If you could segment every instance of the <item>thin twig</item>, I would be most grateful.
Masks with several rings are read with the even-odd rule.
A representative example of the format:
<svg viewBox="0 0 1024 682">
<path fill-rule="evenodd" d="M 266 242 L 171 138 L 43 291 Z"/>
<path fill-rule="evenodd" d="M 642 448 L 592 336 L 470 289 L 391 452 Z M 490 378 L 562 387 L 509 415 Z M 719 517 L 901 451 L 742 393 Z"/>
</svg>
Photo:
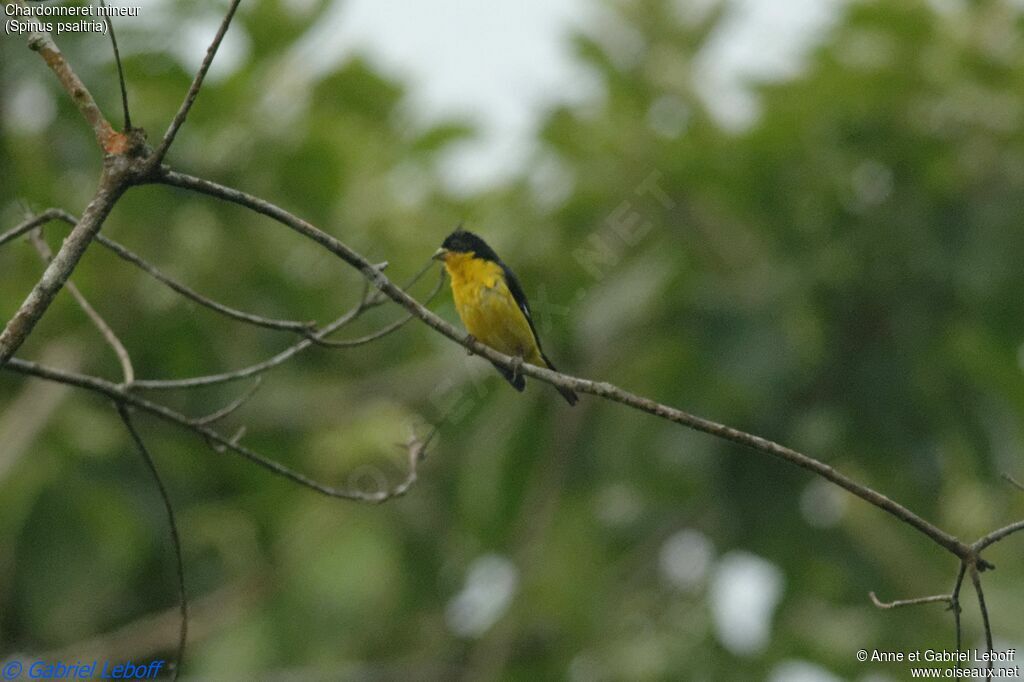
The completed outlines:
<svg viewBox="0 0 1024 682">
<path fill-rule="evenodd" d="M 354 307 L 329 324 L 314 332 L 315 339 L 305 338 L 266 360 L 240 369 L 222 373 L 181 379 L 161 380 L 138 380 L 133 384 L 133 388 L 148 390 L 174 390 L 216 385 L 259 375 L 281 364 L 297 354 L 320 342 L 324 345 L 337 344 L 350 347 L 364 341 L 365 338 L 338 342 L 325 342 L 326 338 L 341 328 L 355 320 L 366 310 L 380 302 L 369 301 L 364 288 L 362 298 Z M 372 334 L 378 338 L 393 331 L 404 324 L 405 320 L 400 320 Z M 408 288 L 415 284 L 424 271 L 420 271 L 405 287 Z M 436 289 L 430 296 L 436 295 Z"/>
<path fill-rule="evenodd" d="M 420 439 L 413 429 L 404 445 L 408 459 L 406 478 L 401 482 L 389 490 L 382 491 L 371 501 L 380 504 L 405 495 L 417 481 L 419 464 L 425 459 L 428 446 L 436 434 L 439 428 L 436 424 L 425 439 Z"/>
<path fill-rule="evenodd" d="M 203 295 L 167 275 L 143 258 L 123 245 L 101 234 L 96 234 L 95 240 L 123 260 L 133 265 L 174 291 L 196 303 L 235 320 L 270 329 L 299 333 L 305 336 L 316 332 L 316 323 L 271 318 L 241 311 L 218 302 Z M 78 220 L 69 212 L 58 209 L 48 209 L 46 212 L 0 236 L 0 246 L 9 233 L 11 240 L 28 230 L 25 225 L 55 220 L 74 226 Z"/>
<path fill-rule="evenodd" d="M 1024 485 L 1018 481 L 1010 475 L 1004 472 L 1001 475 L 1002 478 L 1008 482 L 1013 486 L 1024 493 Z"/>
<path fill-rule="evenodd" d="M 186 118 L 198 95 L 208 71 L 223 39 L 229 27 L 240 0 L 232 0 L 227 12 L 207 50 L 206 54 L 179 109 L 172 120 L 159 145 L 150 158 L 150 168 L 154 169 L 158 167 L 173 142 L 176 135 Z"/>
<path fill-rule="evenodd" d="M 936 595 L 918 598 L 902 600 L 897 600 L 890 602 L 882 602 L 877 598 L 876 593 L 872 591 L 869 596 L 873 604 L 880 609 L 888 609 L 931 603 L 942 602 L 948 605 L 951 601 L 951 595 Z"/>
<path fill-rule="evenodd" d="M 351 348 L 366 344 L 380 339 L 399 329 L 415 317 L 412 313 L 406 313 L 406 315 L 377 331 L 354 339 L 334 340 L 316 340 L 317 345 L 332 348 Z M 445 280 L 445 271 L 440 269 L 440 276 L 437 284 L 424 301 L 424 305 L 430 304 L 442 288 Z"/>
<path fill-rule="evenodd" d="M 108 14 L 105 19 L 110 35 L 114 57 L 117 69 L 122 101 L 123 114 L 124 120 L 124 130 L 129 132 L 132 128 L 126 84 L 122 63 L 117 42 L 113 24 L 111 17 Z M 105 10 L 107 7 L 106 0 L 100 0 L 101 5 Z"/>
<path fill-rule="evenodd" d="M 18 358 L 12 358 L 4 367 L 8 370 L 82 388 L 109 398 L 116 402 L 132 406 L 192 432 L 201 437 L 209 443 L 226 449 L 260 466 L 274 474 L 326 496 L 360 502 L 377 504 L 403 494 L 415 479 L 415 471 L 409 472 L 405 480 L 394 489 L 370 492 L 328 486 L 304 475 L 223 435 L 219 432 L 207 426 L 195 424 L 193 419 L 165 406 L 142 398 L 113 383 L 97 377 L 65 371 Z M 417 458 L 410 457 L 410 465 L 417 465 L 422 459 L 423 452 L 421 449 Z"/>
<path fill-rule="evenodd" d="M 977 597 L 985 635 L 987 649 L 989 654 L 986 669 L 988 672 L 987 679 L 991 679 L 991 675 L 993 667 L 993 658 L 992 653 L 994 650 L 993 639 L 990 622 L 979 573 L 979 569 L 973 562 L 969 567 L 970 576 Z"/>
<path fill-rule="evenodd" d="M 130 355 L 121 341 L 104 319 L 93 307 L 73 282 L 69 279 L 66 283 L 65 287 L 88 317 L 118 358 L 122 370 L 123 384 L 130 386 L 134 380 L 134 371 Z M 41 236 L 41 227 L 29 235 L 29 239 L 44 263 L 49 263 L 53 256 L 49 246 Z"/>
<path fill-rule="evenodd" d="M 276 205 L 236 189 L 227 187 L 211 181 L 163 169 L 149 180 L 202 193 L 243 206 L 275 220 L 319 244 L 362 273 L 377 289 L 431 327 L 476 354 L 500 366 L 511 369 L 554 385 L 607 399 L 783 460 L 817 474 L 913 527 L 961 559 L 972 557 L 972 551 L 966 544 L 888 497 L 851 479 L 827 464 L 770 440 L 702 418 L 624 390 L 609 383 L 592 381 L 564 374 L 526 363 L 492 349 L 466 334 L 421 305 L 372 266 L 367 259 L 337 239 Z"/>
<path fill-rule="evenodd" d="M 116 202 L 131 183 L 138 179 L 140 170 L 135 159 L 128 158 L 128 153 L 142 149 L 142 136 L 116 132 L 100 110 L 88 89 L 71 67 L 48 32 L 33 31 L 28 34 L 28 46 L 40 54 L 91 127 L 104 154 L 103 169 L 96 192 L 77 223 L 36 284 L 0 333 L 0 367 L 4 364 L 22 345 L 74 269 Z M 4 0 L 5 5 L 25 8 L 23 0 Z"/>
<path fill-rule="evenodd" d="M 129 433 L 155 482 L 166 511 L 172 544 L 175 556 L 179 595 L 180 613 L 181 618 L 178 645 L 172 679 L 178 680 L 184 656 L 188 631 L 188 608 L 181 542 L 170 497 L 152 457 L 133 423 L 129 412 L 124 403 L 114 401 L 117 411 Z"/>
<path fill-rule="evenodd" d="M 366 335 L 352 339 L 328 340 L 315 337 L 311 339 L 316 345 L 327 348 L 332 348 L 336 349 L 357 347 L 380 339 L 399 329 L 406 324 L 409 320 L 413 319 L 413 315 L 407 314 L 407 315 L 395 321 L 376 331 Z"/>
<path fill-rule="evenodd" d="M 49 306 L 56 294 L 63 286 L 97 233 L 116 202 L 124 192 L 131 178 L 131 167 L 123 157 L 107 156 L 105 162 L 98 189 L 80 219 L 65 239 L 56 255 L 50 262 L 39 280 L 0 334 L 0 367 L 4 364 L 20 347 Z"/>
<path fill-rule="evenodd" d="M 222 420 L 236 411 L 246 403 L 258 390 L 262 382 L 262 378 L 258 375 L 251 386 L 237 398 L 226 406 L 210 414 L 200 418 L 193 419 L 192 424 L 201 426 L 212 424 Z"/>
<path fill-rule="evenodd" d="M 241 425 L 229 439 L 231 443 L 238 444 L 245 434 L 247 430 L 246 425 Z M 208 439 L 205 439 L 208 446 L 218 453 L 223 453 L 227 451 L 227 448 L 217 443 L 213 442 Z"/>
<path fill-rule="evenodd" d="M 956 651 L 960 652 L 962 648 L 961 609 L 959 601 L 959 597 L 963 583 L 967 568 L 967 561 L 961 561 L 953 589 L 951 593 L 950 608 L 954 614 L 955 636 L 955 641 Z M 960 661 L 958 660 L 955 667 L 960 668 Z"/>
<path fill-rule="evenodd" d="M 275 319 L 241 311 L 220 303 L 201 294 L 168 276 L 144 259 L 122 245 L 102 235 L 97 235 L 97 241 L 124 260 L 134 265 L 174 291 L 196 303 L 230 318 L 264 328 L 305 334 L 315 330 L 316 322 Z"/>
<path fill-rule="evenodd" d="M 979 553 L 989 546 L 997 542 L 1018 531 L 1024 530 L 1024 519 L 1006 526 L 990 533 L 975 542 L 972 547 L 975 551 Z M 985 570 L 992 567 L 990 565 L 979 566 L 979 570 Z"/>
<path fill-rule="evenodd" d="M 237 370 L 218 374 L 171 380 L 138 380 L 133 384 L 133 388 L 148 390 L 174 390 L 216 385 L 259 375 L 281 364 L 295 355 L 314 345 L 311 339 L 305 338 L 266 360 Z M 317 335 L 322 337 L 330 334 L 354 320 L 363 310 L 362 305 L 357 305 L 320 330 Z"/>
<path fill-rule="evenodd" d="M 74 71 L 48 32 L 32 31 L 26 36 L 29 48 L 39 53 L 48 66 L 56 76 L 74 104 L 91 127 L 99 145 L 104 152 L 110 154 L 122 153 L 128 147 L 128 138 L 121 133 L 115 131 L 102 112 L 88 89 Z M 5 0 L 6 5 L 25 7 L 23 0 Z"/>
<path fill-rule="evenodd" d="M 67 222 L 73 227 L 78 221 L 67 212 L 60 209 L 51 208 L 33 217 L 27 219 L 15 227 L 0 234 L 0 246 L 1 246 L 32 230 L 53 220 L 63 220 Z"/>
</svg>

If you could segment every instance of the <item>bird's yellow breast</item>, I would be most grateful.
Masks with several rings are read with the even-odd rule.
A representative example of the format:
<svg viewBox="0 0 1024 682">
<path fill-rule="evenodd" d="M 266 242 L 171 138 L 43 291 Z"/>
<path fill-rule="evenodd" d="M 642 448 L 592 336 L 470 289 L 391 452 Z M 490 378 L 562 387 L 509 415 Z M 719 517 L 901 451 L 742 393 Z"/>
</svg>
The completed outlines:
<svg viewBox="0 0 1024 682">
<path fill-rule="evenodd" d="M 445 266 L 451 278 L 451 283 L 456 309 L 468 332 L 485 344 L 506 354 L 520 357 L 532 364 L 543 364 L 537 343 L 529 323 L 508 287 L 501 266 L 494 262 L 475 257 L 471 254 L 449 253 L 445 260 Z"/>
</svg>

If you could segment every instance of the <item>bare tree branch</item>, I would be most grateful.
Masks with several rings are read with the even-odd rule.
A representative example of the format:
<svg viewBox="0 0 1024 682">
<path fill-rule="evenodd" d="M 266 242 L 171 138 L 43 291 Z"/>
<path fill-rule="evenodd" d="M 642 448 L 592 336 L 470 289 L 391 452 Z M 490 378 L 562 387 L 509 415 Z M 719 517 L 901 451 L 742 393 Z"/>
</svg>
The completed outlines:
<svg viewBox="0 0 1024 682">
<path fill-rule="evenodd" d="M 1018 531 L 1024 530 L 1024 519 L 990 533 L 979 540 L 972 546 L 976 552 L 980 552 L 991 545 Z M 985 568 L 991 568 L 991 566 L 983 567 L 979 566 L 979 570 L 985 570 Z"/>
<path fill-rule="evenodd" d="M 1007 473 L 1002 473 L 1001 477 L 1008 482 L 1013 486 L 1024 493 L 1024 484 L 1021 483 Z"/>
<path fill-rule="evenodd" d="M 227 12 L 207 50 L 205 57 L 198 70 L 182 104 L 172 120 L 159 145 L 148 161 L 150 168 L 157 168 L 165 156 L 177 133 L 184 122 L 201 89 L 204 79 L 209 69 L 232 20 L 240 0 L 232 0 Z"/>
<path fill-rule="evenodd" d="M 83 214 L 45 270 L 42 276 L 0 334 L 0 367 L 4 364 L 18 349 L 31 332 L 77 264 L 114 205 L 126 188 L 129 181 L 129 165 L 123 157 L 109 156 L 105 159 L 103 172 L 95 195 Z"/>
<path fill-rule="evenodd" d="M 132 388 L 150 390 L 169 390 L 184 389 L 221 384 L 258 375 L 280 365 L 295 355 L 314 345 L 314 340 L 307 338 L 296 343 L 268 359 L 241 369 L 223 373 L 175 380 L 137 380 Z M 362 312 L 362 305 L 357 305 L 320 330 L 316 335 L 322 338 L 351 322 Z"/>
<path fill-rule="evenodd" d="M 29 34 L 28 45 L 42 56 L 93 130 L 104 153 L 103 167 L 98 188 L 83 214 L 22 304 L 0 333 L 0 368 L 18 350 L 74 269 L 116 202 L 127 188 L 139 175 L 139 170 L 129 155 L 137 156 L 144 148 L 144 137 L 141 133 L 126 135 L 115 131 L 100 110 L 89 91 L 65 59 L 49 33 L 36 31 Z M 4 0 L 5 5 L 25 8 L 23 0 Z"/>
<path fill-rule="evenodd" d="M 192 420 L 192 424 L 202 426 L 213 424 L 224 419 L 236 411 L 246 403 L 257 392 L 261 385 L 262 381 L 261 377 L 257 376 L 251 386 L 237 398 L 226 406 L 206 416 L 198 418 Z"/>
<path fill-rule="evenodd" d="M 417 457 L 410 456 L 410 465 L 415 469 L 408 473 L 406 479 L 395 488 L 388 490 L 365 491 L 337 488 L 320 483 L 270 458 L 240 444 L 205 425 L 198 425 L 195 418 L 190 418 L 163 405 L 147 400 L 128 392 L 125 388 L 100 378 L 61 370 L 18 358 L 12 358 L 4 368 L 23 374 L 78 387 L 102 395 L 119 403 L 132 406 L 199 435 L 209 443 L 219 446 L 263 467 L 272 473 L 327 496 L 361 502 L 377 504 L 404 494 L 416 479 L 415 468 L 423 458 L 423 449 L 427 444 L 416 441 L 406 445 L 410 448 L 420 448 Z"/>
<path fill-rule="evenodd" d="M 48 32 L 33 31 L 28 34 L 28 47 L 39 54 L 56 76 L 78 110 L 92 128 L 97 141 L 102 150 L 108 154 L 121 154 L 129 147 L 128 137 L 114 130 L 97 105 L 90 92 L 70 66 Z M 4 0 L 6 5 L 25 7 L 23 0 Z"/>
<path fill-rule="evenodd" d="M 51 208 L 35 216 L 27 219 L 15 227 L 0 234 L 0 246 L 21 236 L 42 225 L 54 220 L 63 220 L 73 226 L 77 223 L 77 220 L 67 212 L 56 208 Z"/>
<path fill-rule="evenodd" d="M 130 131 L 132 128 L 126 83 L 124 72 L 112 19 L 109 15 L 105 17 L 105 21 L 109 30 L 111 42 L 117 70 L 122 101 L 122 105 L 125 131 Z M 101 5 L 105 10 L 107 7 L 105 0 L 101 0 Z"/>
<path fill-rule="evenodd" d="M 182 379 L 160 380 L 138 380 L 133 384 L 133 388 L 149 390 L 173 390 L 209 386 L 238 380 L 261 374 L 279 365 L 313 345 L 324 345 L 336 347 L 353 347 L 382 337 L 398 329 L 408 320 L 403 318 L 365 337 L 334 342 L 325 341 L 327 337 L 356 319 L 366 310 L 383 302 L 371 300 L 364 291 L 358 304 L 335 320 L 314 333 L 312 338 L 304 339 L 266 360 L 237 370 L 216 374 Z M 420 271 L 405 287 L 410 288 L 427 269 Z M 431 300 L 435 295 L 440 287 L 436 287 L 430 295 Z"/>
<path fill-rule="evenodd" d="M 992 544 L 1017 531 L 1024 529 L 1024 521 L 1020 521 L 988 534 L 971 545 L 975 559 L 961 560 L 953 591 L 947 595 L 936 595 L 912 599 L 881 602 L 873 591 L 868 594 L 876 607 L 885 609 L 939 602 L 947 603 L 949 609 L 953 611 L 956 643 L 956 651 L 962 651 L 961 610 L 959 598 L 965 575 L 969 572 L 978 601 L 988 650 L 990 654 L 994 651 L 991 626 L 980 577 L 980 571 L 993 568 L 989 563 L 980 561 L 980 552 Z M 988 673 L 987 678 L 991 679 L 993 660 L 990 655 L 986 669 Z M 957 660 L 956 667 L 961 668 L 961 661 Z"/>
<path fill-rule="evenodd" d="M 348 348 L 360 346 L 380 339 L 399 329 L 415 317 L 411 312 L 377 331 L 354 339 L 332 340 L 316 340 L 317 345 L 333 348 Z M 437 284 L 424 301 L 424 305 L 429 305 L 441 290 L 445 280 L 445 272 L 442 268 Z"/>
<path fill-rule="evenodd" d="M 993 659 L 991 655 L 994 650 L 992 632 L 987 608 L 979 574 L 980 570 L 976 563 L 971 563 L 968 568 L 973 586 L 977 597 L 985 635 L 987 649 L 989 654 L 988 662 L 986 668 L 988 672 L 987 679 L 991 679 L 993 664 Z"/>
<path fill-rule="evenodd" d="M 384 337 L 405 325 L 413 316 L 409 314 L 373 333 L 352 339 L 330 340 L 326 338 L 334 329 L 317 330 L 315 321 L 305 322 L 264 317 L 232 308 L 207 297 L 168 276 L 140 256 L 121 244 L 101 234 L 96 234 L 95 240 L 121 258 L 137 267 L 184 297 L 235 320 L 270 329 L 300 333 L 316 345 L 331 348 L 352 348 L 372 342 Z M 73 226 L 76 222 L 75 217 L 66 211 L 54 208 L 26 221 L 0 236 L 0 245 L 46 222 L 53 220 L 62 221 Z M 388 299 L 382 297 L 369 298 L 363 293 L 364 309 L 379 305 Z M 404 288 L 408 289 L 434 265 L 434 261 L 429 261 Z M 440 279 L 424 303 L 429 304 L 442 289 L 444 273 L 442 269 Z M 386 263 L 373 266 L 383 269 Z"/>
<path fill-rule="evenodd" d="M 178 679 L 184 657 L 188 631 L 188 608 L 181 543 L 174 512 L 169 495 L 152 457 L 133 423 L 129 411 L 123 402 L 115 402 L 116 409 L 155 482 L 166 511 L 172 544 L 176 561 L 176 571 L 178 583 L 180 612 L 180 626 L 178 644 L 172 677 L 173 681 Z"/>
<path fill-rule="evenodd" d="M 238 444 L 245 434 L 247 430 L 246 425 L 241 425 L 230 438 L 230 442 L 234 444 Z M 227 448 L 206 438 L 206 444 L 218 453 L 223 453 L 227 451 Z"/>
<path fill-rule="evenodd" d="M 872 591 L 869 596 L 873 604 L 880 609 L 889 609 L 923 604 L 940 602 L 949 604 L 951 600 L 951 595 L 936 595 L 911 599 L 901 600 L 897 600 L 890 602 L 882 602 L 877 598 L 876 593 Z"/>
<path fill-rule="evenodd" d="M 869 596 L 874 605 L 881 609 L 888 609 L 932 603 L 943 602 L 947 604 L 947 608 L 952 611 L 954 616 L 955 644 L 958 653 L 962 648 L 961 611 L 959 596 L 968 565 L 968 561 L 961 560 L 956 580 L 952 592 L 947 595 L 937 595 L 905 600 L 897 600 L 890 602 L 881 602 L 873 591 L 869 592 Z M 957 659 L 956 667 L 961 668 L 961 662 Z"/>
<path fill-rule="evenodd" d="M 316 332 L 316 323 L 311 321 L 306 322 L 271 318 L 241 311 L 211 299 L 167 275 L 146 260 L 123 245 L 101 234 L 97 234 L 94 240 L 124 260 L 133 265 L 174 291 L 196 303 L 232 319 L 269 329 L 299 333 L 308 337 Z M 60 209 L 49 209 L 38 216 L 16 227 L 0 236 L 0 246 L 6 241 L 17 237 L 30 229 L 28 225 L 35 226 L 51 220 L 61 221 L 73 226 L 78 222 L 74 215 Z"/>
<path fill-rule="evenodd" d="M 101 147 L 105 153 L 104 164 L 97 191 L 79 220 L 33 289 L 0 334 L 0 367 L 4 364 L 21 346 L 81 258 L 89 244 L 99 231 L 109 212 L 128 186 L 140 178 L 144 169 L 150 172 L 158 166 L 189 111 L 240 0 L 233 0 L 184 101 L 163 139 L 156 153 L 142 160 L 128 158 L 143 151 L 143 135 L 124 135 L 115 131 L 100 110 L 91 94 L 67 62 L 50 35 L 44 32 L 31 32 L 28 38 L 29 47 L 41 55 L 91 126 Z M 23 0 L 4 0 L 5 4 L 24 7 Z"/>
<path fill-rule="evenodd" d="M 967 562 L 961 561 L 958 572 L 951 595 L 950 608 L 954 614 L 955 637 L 955 644 L 957 653 L 962 650 L 961 608 L 959 601 L 959 596 L 961 591 L 967 568 Z M 957 660 L 957 667 L 960 668 L 960 662 Z"/>
<path fill-rule="evenodd" d="M 854 481 L 827 464 L 770 440 L 702 418 L 627 391 L 606 382 L 597 382 L 567 375 L 526 363 L 501 353 L 477 341 L 425 308 L 399 288 L 378 270 L 374 269 L 367 259 L 337 239 L 270 202 L 214 182 L 164 169 L 152 181 L 199 192 L 243 206 L 273 219 L 316 242 L 359 271 L 383 293 L 429 326 L 473 352 L 494 363 L 554 385 L 607 399 L 707 434 L 731 441 L 813 472 L 910 525 L 962 560 L 974 556 L 968 545 L 882 494 Z"/>
<path fill-rule="evenodd" d="M 103 318 L 88 301 L 73 282 L 69 279 L 66 283 L 66 288 L 72 295 L 79 306 L 86 314 L 105 340 L 115 353 L 121 365 L 124 384 L 129 385 L 134 381 L 134 369 L 129 355 L 123 344 Z M 40 233 L 40 229 L 30 234 L 30 240 L 44 263 L 48 263 L 52 258 L 52 252 Z"/>
<path fill-rule="evenodd" d="M 315 332 L 316 323 L 312 321 L 303 321 L 275 319 L 241 311 L 218 302 L 173 279 L 139 256 L 122 245 L 98 234 L 97 241 L 127 262 L 131 263 L 174 291 L 196 303 L 230 318 L 256 326 L 271 329 L 299 333 L 306 335 Z"/>
</svg>

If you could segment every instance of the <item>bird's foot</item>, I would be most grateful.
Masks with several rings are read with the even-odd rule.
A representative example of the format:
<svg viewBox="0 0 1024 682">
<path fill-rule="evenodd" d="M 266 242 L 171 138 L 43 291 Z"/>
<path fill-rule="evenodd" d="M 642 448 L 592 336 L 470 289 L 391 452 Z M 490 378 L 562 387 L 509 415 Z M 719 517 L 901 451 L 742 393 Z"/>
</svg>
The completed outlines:
<svg viewBox="0 0 1024 682">
<path fill-rule="evenodd" d="M 518 383 L 521 375 L 521 368 L 524 363 L 524 359 L 520 356 L 514 356 L 512 360 L 510 370 L 511 368 L 513 383 Z"/>
<path fill-rule="evenodd" d="M 472 334 L 467 334 L 465 338 L 465 342 L 469 344 L 477 342 L 477 338 Z M 473 355 L 474 351 L 470 348 L 467 348 L 467 355 Z"/>
</svg>

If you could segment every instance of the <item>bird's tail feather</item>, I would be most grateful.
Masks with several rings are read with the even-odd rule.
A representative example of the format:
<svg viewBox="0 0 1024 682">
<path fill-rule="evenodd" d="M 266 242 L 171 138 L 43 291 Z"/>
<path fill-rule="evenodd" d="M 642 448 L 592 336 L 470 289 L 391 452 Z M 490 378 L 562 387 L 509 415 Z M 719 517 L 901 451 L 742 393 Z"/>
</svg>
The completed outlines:
<svg viewBox="0 0 1024 682">
<path fill-rule="evenodd" d="M 518 391 L 524 391 L 526 383 L 525 376 L 521 373 L 515 374 L 509 369 L 495 363 L 492 363 L 502 376 Z M 578 401 L 578 395 L 570 389 L 555 385 L 556 389 L 570 405 L 575 405 Z M 554 371 L 558 371 L 546 356 L 541 355 L 541 357 L 548 368 Z"/>
<path fill-rule="evenodd" d="M 571 406 L 575 405 L 578 401 L 578 395 L 570 389 L 555 385 L 556 389 Z M 558 371 L 551 361 L 542 352 L 541 357 L 548 368 L 556 372 Z"/>
</svg>

